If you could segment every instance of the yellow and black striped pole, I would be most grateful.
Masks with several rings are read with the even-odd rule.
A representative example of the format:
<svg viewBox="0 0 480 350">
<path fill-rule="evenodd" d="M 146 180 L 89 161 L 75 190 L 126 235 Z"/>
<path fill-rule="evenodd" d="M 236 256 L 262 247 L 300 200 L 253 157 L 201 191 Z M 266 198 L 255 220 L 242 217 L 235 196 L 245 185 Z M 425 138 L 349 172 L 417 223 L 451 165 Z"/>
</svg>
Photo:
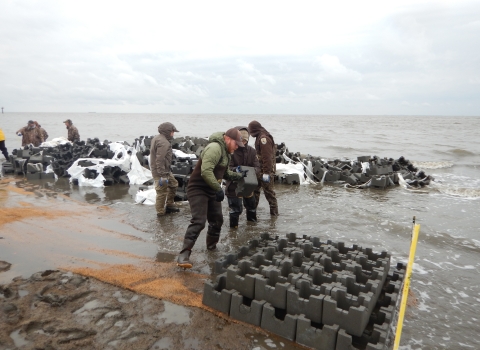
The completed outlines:
<svg viewBox="0 0 480 350">
<path fill-rule="evenodd" d="M 403 325 L 404 315 L 406 310 L 408 295 L 411 279 L 412 269 L 419 235 L 420 225 L 415 224 L 415 217 L 413 217 L 413 224 L 412 237 L 409 256 L 406 273 L 402 294 L 402 298 L 399 313 L 395 338 L 394 346 L 394 350 L 397 350 L 399 346 Z"/>
</svg>

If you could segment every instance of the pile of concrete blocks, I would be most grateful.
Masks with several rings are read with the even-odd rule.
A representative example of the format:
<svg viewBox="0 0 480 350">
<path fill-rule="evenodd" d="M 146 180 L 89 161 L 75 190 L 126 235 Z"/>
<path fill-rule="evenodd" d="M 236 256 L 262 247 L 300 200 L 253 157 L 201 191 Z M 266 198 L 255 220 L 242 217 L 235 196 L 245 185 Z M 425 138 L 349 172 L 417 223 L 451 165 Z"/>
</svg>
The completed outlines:
<svg viewBox="0 0 480 350">
<path fill-rule="evenodd" d="M 216 278 L 204 284 L 203 304 L 228 315 L 234 319 L 254 325 L 309 348 L 329 350 L 358 349 L 387 349 L 393 337 L 392 329 L 400 299 L 406 267 L 402 264 L 390 266 L 391 255 L 386 252 L 375 253 L 372 249 L 356 246 L 348 247 L 342 242 L 322 241 L 318 236 L 298 236 L 293 232 L 282 238 L 265 233 L 239 250 L 215 261 Z"/>
</svg>

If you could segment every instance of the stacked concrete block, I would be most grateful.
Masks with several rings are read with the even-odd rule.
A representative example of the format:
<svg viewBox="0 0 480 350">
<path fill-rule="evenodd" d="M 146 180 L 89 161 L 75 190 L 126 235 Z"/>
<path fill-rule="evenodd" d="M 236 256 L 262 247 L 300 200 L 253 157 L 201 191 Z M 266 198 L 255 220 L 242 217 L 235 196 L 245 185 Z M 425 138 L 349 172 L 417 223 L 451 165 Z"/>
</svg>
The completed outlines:
<svg viewBox="0 0 480 350">
<path fill-rule="evenodd" d="M 386 349 L 399 301 L 405 270 L 404 265 L 390 266 L 390 254 L 383 252 L 377 253 L 368 248 L 355 246 L 348 247 L 342 242 L 323 241 L 319 238 L 289 233 L 283 238 L 267 234 L 252 240 L 238 252 L 217 260 L 215 270 L 221 273 L 214 282 L 205 282 L 204 304 L 230 315 L 234 319 L 255 325 L 305 346 L 318 349 Z"/>
</svg>

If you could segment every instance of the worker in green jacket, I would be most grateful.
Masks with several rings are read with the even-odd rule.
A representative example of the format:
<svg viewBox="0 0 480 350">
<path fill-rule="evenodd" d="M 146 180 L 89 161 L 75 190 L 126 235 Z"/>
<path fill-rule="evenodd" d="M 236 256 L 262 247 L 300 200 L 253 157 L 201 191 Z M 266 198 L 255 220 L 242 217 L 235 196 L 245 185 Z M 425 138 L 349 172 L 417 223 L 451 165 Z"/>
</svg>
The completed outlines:
<svg viewBox="0 0 480 350">
<path fill-rule="evenodd" d="M 209 143 L 201 153 L 200 158 L 193 171 L 190 177 L 187 188 L 187 194 L 192 216 L 191 223 L 188 227 L 185 235 L 182 249 L 177 259 L 177 265 L 184 268 L 191 268 L 192 264 L 189 260 L 192 249 L 198 237 L 208 221 L 208 229 L 206 238 L 207 250 L 214 250 L 219 239 L 221 228 L 223 224 L 223 218 L 221 202 L 224 200 L 224 192 L 221 186 L 222 179 L 231 180 L 239 180 L 247 174 L 244 172 L 234 172 L 228 169 L 230 163 L 231 155 L 238 147 L 244 147 L 242 140 L 240 131 L 235 128 L 231 128 L 224 133 L 220 132 L 215 133 L 210 136 Z"/>
</svg>

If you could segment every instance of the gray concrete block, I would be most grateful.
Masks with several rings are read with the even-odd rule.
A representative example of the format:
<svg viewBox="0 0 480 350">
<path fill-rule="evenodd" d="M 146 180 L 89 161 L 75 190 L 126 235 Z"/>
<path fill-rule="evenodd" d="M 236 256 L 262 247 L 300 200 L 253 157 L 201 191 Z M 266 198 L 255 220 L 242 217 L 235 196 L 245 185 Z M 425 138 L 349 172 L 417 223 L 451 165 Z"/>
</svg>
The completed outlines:
<svg viewBox="0 0 480 350">
<path fill-rule="evenodd" d="M 285 314 L 284 310 L 275 309 L 270 303 L 264 303 L 261 320 L 261 328 L 290 340 L 295 341 L 297 321 L 298 315 L 293 315 Z"/>
<path fill-rule="evenodd" d="M 244 296 L 248 298 L 253 299 L 255 290 L 255 280 L 254 276 L 250 272 L 251 262 L 247 260 L 240 260 L 237 266 L 232 265 L 227 268 L 227 272 L 226 289 L 234 289 Z"/>
<path fill-rule="evenodd" d="M 323 301 L 325 295 L 320 295 L 320 288 L 316 286 L 312 286 L 308 280 L 298 280 L 296 286 L 290 285 L 287 291 L 286 309 L 288 314 L 293 315 L 297 315 L 304 314 L 307 318 L 316 323 L 322 323 Z"/>
<path fill-rule="evenodd" d="M 228 266 L 233 264 L 237 264 L 238 262 L 238 255 L 236 254 L 231 253 L 214 261 L 214 272 L 215 274 L 219 274 L 225 272 Z"/>
<path fill-rule="evenodd" d="M 371 311 L 369 311 L 369 306 L 367 298 L 360 296 L 357 297 L 349 294 L 345 291 L 337 288 L 333 288 L 330 295 L 324 297 L 322 320 L 324 324 L 332 325 L 337 324 L 349 334 L 357 336 L 361 336 L 365 328 L 369 321 Z"/>
<path fill-rule="evenodd" d="M 232 294 L 230 310 L 230 317 L 240 321 L 255 325 L 256 326 L 260 326 L 262 317 L 263 305 L 267 302 L 263 301 L 253 300 L 243 297 L 240 293 L 236 292 Z"/>
<path fill-rule="evenodd" d="M 226 290 L 226 275 L 218 275 L 214 284 L 212 281 L 206 281 L 204 285 L 204 291 L 202 299 L 202 303 L 214 309 L 224 313 L 229 314 L 231 302 L 231 297 L 235 290 Z"/>
<path fill-rule="evenodd" d="M 278 275 L 270 274 L 271 278 L 267 278 L 263 275 L 255 274 L 255 300 L 265 300 L 273 306 L 277 308 L 286 309 L 287 305 L 287 290 L 291 285 L 287 282 L 279 282 Z"/>
<path fill-rule="evenodd" d="M 335 350 L 358 350 L 362 349 L 371 350 L 379 350 L 387 348 L 387 341 L 386 334 L 378 330 L 374 329 L 370 335 L 362 335 L 362 337 L 355 339 L 355 343 L 351 335 L 347 333 L 344 329 L 340 329 L 337 334 L 337 339 L 336 346 Z"/>
<path fill-rule="evenodd" d="M 247 197 L 251 196 L 253 192 L 258 186 L 258 182 L 255 170 L 255 168 L 246 166 L 241 166 L 241 170 L 243 171 L 248 170 L 247 174 L 248 175 L 237 182 L 238 184 L 235 191 L 236 191 L 237 196 L 242 197 Z"/>
<path fill-rule="evenodd" d="M 338 325 L 323 325 L 323 327 L 315 327 L 321 325 L 312 325 L 311 321 L 303 315 L 299 315 L 297 321 L 297 325 L 296 342 L 301 345 L 315 349 L 322 350 L 335 350 L 335 349 L 339 327 Z"/>
</svg>

